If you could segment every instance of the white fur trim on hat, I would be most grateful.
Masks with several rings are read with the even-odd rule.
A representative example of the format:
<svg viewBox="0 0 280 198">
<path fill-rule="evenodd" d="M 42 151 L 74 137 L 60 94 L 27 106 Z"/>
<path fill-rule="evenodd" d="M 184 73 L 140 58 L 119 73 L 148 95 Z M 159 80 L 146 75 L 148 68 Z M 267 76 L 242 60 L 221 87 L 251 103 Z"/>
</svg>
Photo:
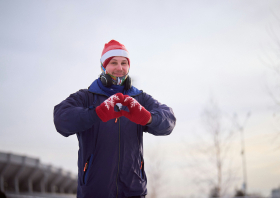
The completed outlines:
<svg viewBox="0 0 280 198">
<path fill-rule="evenodd" d="M 105 53 L 101 58 L 101 60 L 100 58 L 102 65 L 106 59 L 110 57 L 117 56 L 122 56 L 128 58 L 129 58 L 129 55 L 127 51 L 120 49 L 114 49 L 116 50 L 111 50 Z"/>
</svg>

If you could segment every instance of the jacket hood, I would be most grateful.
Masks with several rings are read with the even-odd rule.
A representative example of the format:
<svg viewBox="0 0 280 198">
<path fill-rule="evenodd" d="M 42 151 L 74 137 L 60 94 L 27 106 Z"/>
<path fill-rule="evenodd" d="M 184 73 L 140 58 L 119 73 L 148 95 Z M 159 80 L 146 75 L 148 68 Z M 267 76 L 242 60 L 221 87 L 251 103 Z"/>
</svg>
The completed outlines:
<svg viewBox="0 0 280 198">
<path fill-rule="evenodd" d="M 88 91 L 96 94 L 104 95 L 109 97 L 109 95 L 100 88 L 97 81 L 99 79 L 97 79 L 88 87 Z M 144 92 L 141 90 L 139 90 L 133 86 L 128 90 L 124 90 L 124 95 L 135 96 L 140 94 Z"/>
</svg>

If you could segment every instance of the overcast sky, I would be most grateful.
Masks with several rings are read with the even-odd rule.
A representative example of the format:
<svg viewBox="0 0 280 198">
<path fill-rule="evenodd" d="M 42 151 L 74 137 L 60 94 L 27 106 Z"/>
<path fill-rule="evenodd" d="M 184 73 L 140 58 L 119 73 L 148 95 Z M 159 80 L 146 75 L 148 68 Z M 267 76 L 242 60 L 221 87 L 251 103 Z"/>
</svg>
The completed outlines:
<svg viewBox="0 0 280 198">
<path fill-rule="evenodd" d="M 280 186 L 280 155 L 279 142 L 273 140 L 277 133 L 273 103 L 265 85 L 273 82 L 274 73 L 263 63 L 269 60 L 279 61 L 275 55 L 273 35 L 280 32 L 279 23 L 276 17 L 280 10 L 280 0 L 254 0 L 214 1 L 200 0 L 196 1 L 180 0 L 169 1 L 127 0 L 114 1 L 30 0 L 0 0 L 0 91 L 1 95 L 0 106 L 0 151 L 40 158 L 42 162 L 77 173 L 77 138 L 73 136 L 66 138 L 56 132 L 53 122 L 53 108 L 72 93 L 89 86 L 100 73 L 100 57 L 105 43 L 114 38 L 125 45 L 130 53 L 131 66 L 130 73 L 136 87 L 143 90 L 161 102 L 172 107 L 177 118 L 177 124 L 172 134 L 166 137 L 155 137 L 145 133 L 144 144 L 148 164 L 148 157 L 155 149 L 154 144 L 165 149 L 157 151 L 162 155 L 165 151 L 165 160 L 172 165 L 167 195 L 194 196 L 196 192 L 192 192 L 192 179 L 185 169 L 183 175 L 179 167 L 188 167 L 184 145 L 196 141 L 193 133 L 203 133 L 203 127 L 201 123 L 201 113 L 210 98 L 214 98 L 225 115 L 238 114 L 242 123 L 248 111 L 252 112 L 245 129 L 245 140 L 247 152 L 248 182 L 248 192 L 268 195 L 271 189 Z M 241 170 L 236 187 L 241 187 Z M 240 144 L 236 139 L 235 148 Z"/>
</svg>

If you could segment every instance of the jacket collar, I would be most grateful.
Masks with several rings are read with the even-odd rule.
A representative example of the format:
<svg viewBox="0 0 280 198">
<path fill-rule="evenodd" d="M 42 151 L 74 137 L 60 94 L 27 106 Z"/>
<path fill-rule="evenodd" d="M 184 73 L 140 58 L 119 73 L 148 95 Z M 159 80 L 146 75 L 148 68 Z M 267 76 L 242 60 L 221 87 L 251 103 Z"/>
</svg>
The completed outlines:
<svg viewBox="0 0 280 198">
<path fill-rule="evenodd" d="M 105 95 L 105 96 L 109 97 L 107 93 L 102 90 L 99 86 L 97 82 L 97 78 L 88 88 L 88 91 L 93 93 L 101 95 Z M 123 94 L 125 95 L 134 96 L 141 94 L 144 91 L 140 90 L 139 90 L 133 86 L 128 90 L 125 90 Z"/>
</svg>

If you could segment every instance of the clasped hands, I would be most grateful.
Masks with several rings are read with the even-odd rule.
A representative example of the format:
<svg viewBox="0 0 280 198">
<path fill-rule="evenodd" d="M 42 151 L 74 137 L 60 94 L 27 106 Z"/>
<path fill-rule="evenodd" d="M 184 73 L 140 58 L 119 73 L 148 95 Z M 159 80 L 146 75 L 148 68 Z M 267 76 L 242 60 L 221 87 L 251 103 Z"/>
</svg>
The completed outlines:
<svg viewBox="0 0 280 198">
<path fill-rule="evenodd" d="M 113 95 L 106 100 L 102 103 L 95 109 L 97 114 L 102 121 L 105 122 L 109 121 L 111 119 L 117 118 L 123 116 L 124 116 L 134 123 L 142 125 L 146 125 L 150 120 L 151 116 L 150 112 L 145 109 L 142 105 L 138 103 L 138 101 L 131 97 L 127 95 L 123 95 L 122 93 L 118 93 L 114 95 Z M 121 103 L 123 106 L 127 106 L 129 110 L 129 112 L 122 110 L 117 112 L 113 109 L 117 103 Z"/>
</svg>

